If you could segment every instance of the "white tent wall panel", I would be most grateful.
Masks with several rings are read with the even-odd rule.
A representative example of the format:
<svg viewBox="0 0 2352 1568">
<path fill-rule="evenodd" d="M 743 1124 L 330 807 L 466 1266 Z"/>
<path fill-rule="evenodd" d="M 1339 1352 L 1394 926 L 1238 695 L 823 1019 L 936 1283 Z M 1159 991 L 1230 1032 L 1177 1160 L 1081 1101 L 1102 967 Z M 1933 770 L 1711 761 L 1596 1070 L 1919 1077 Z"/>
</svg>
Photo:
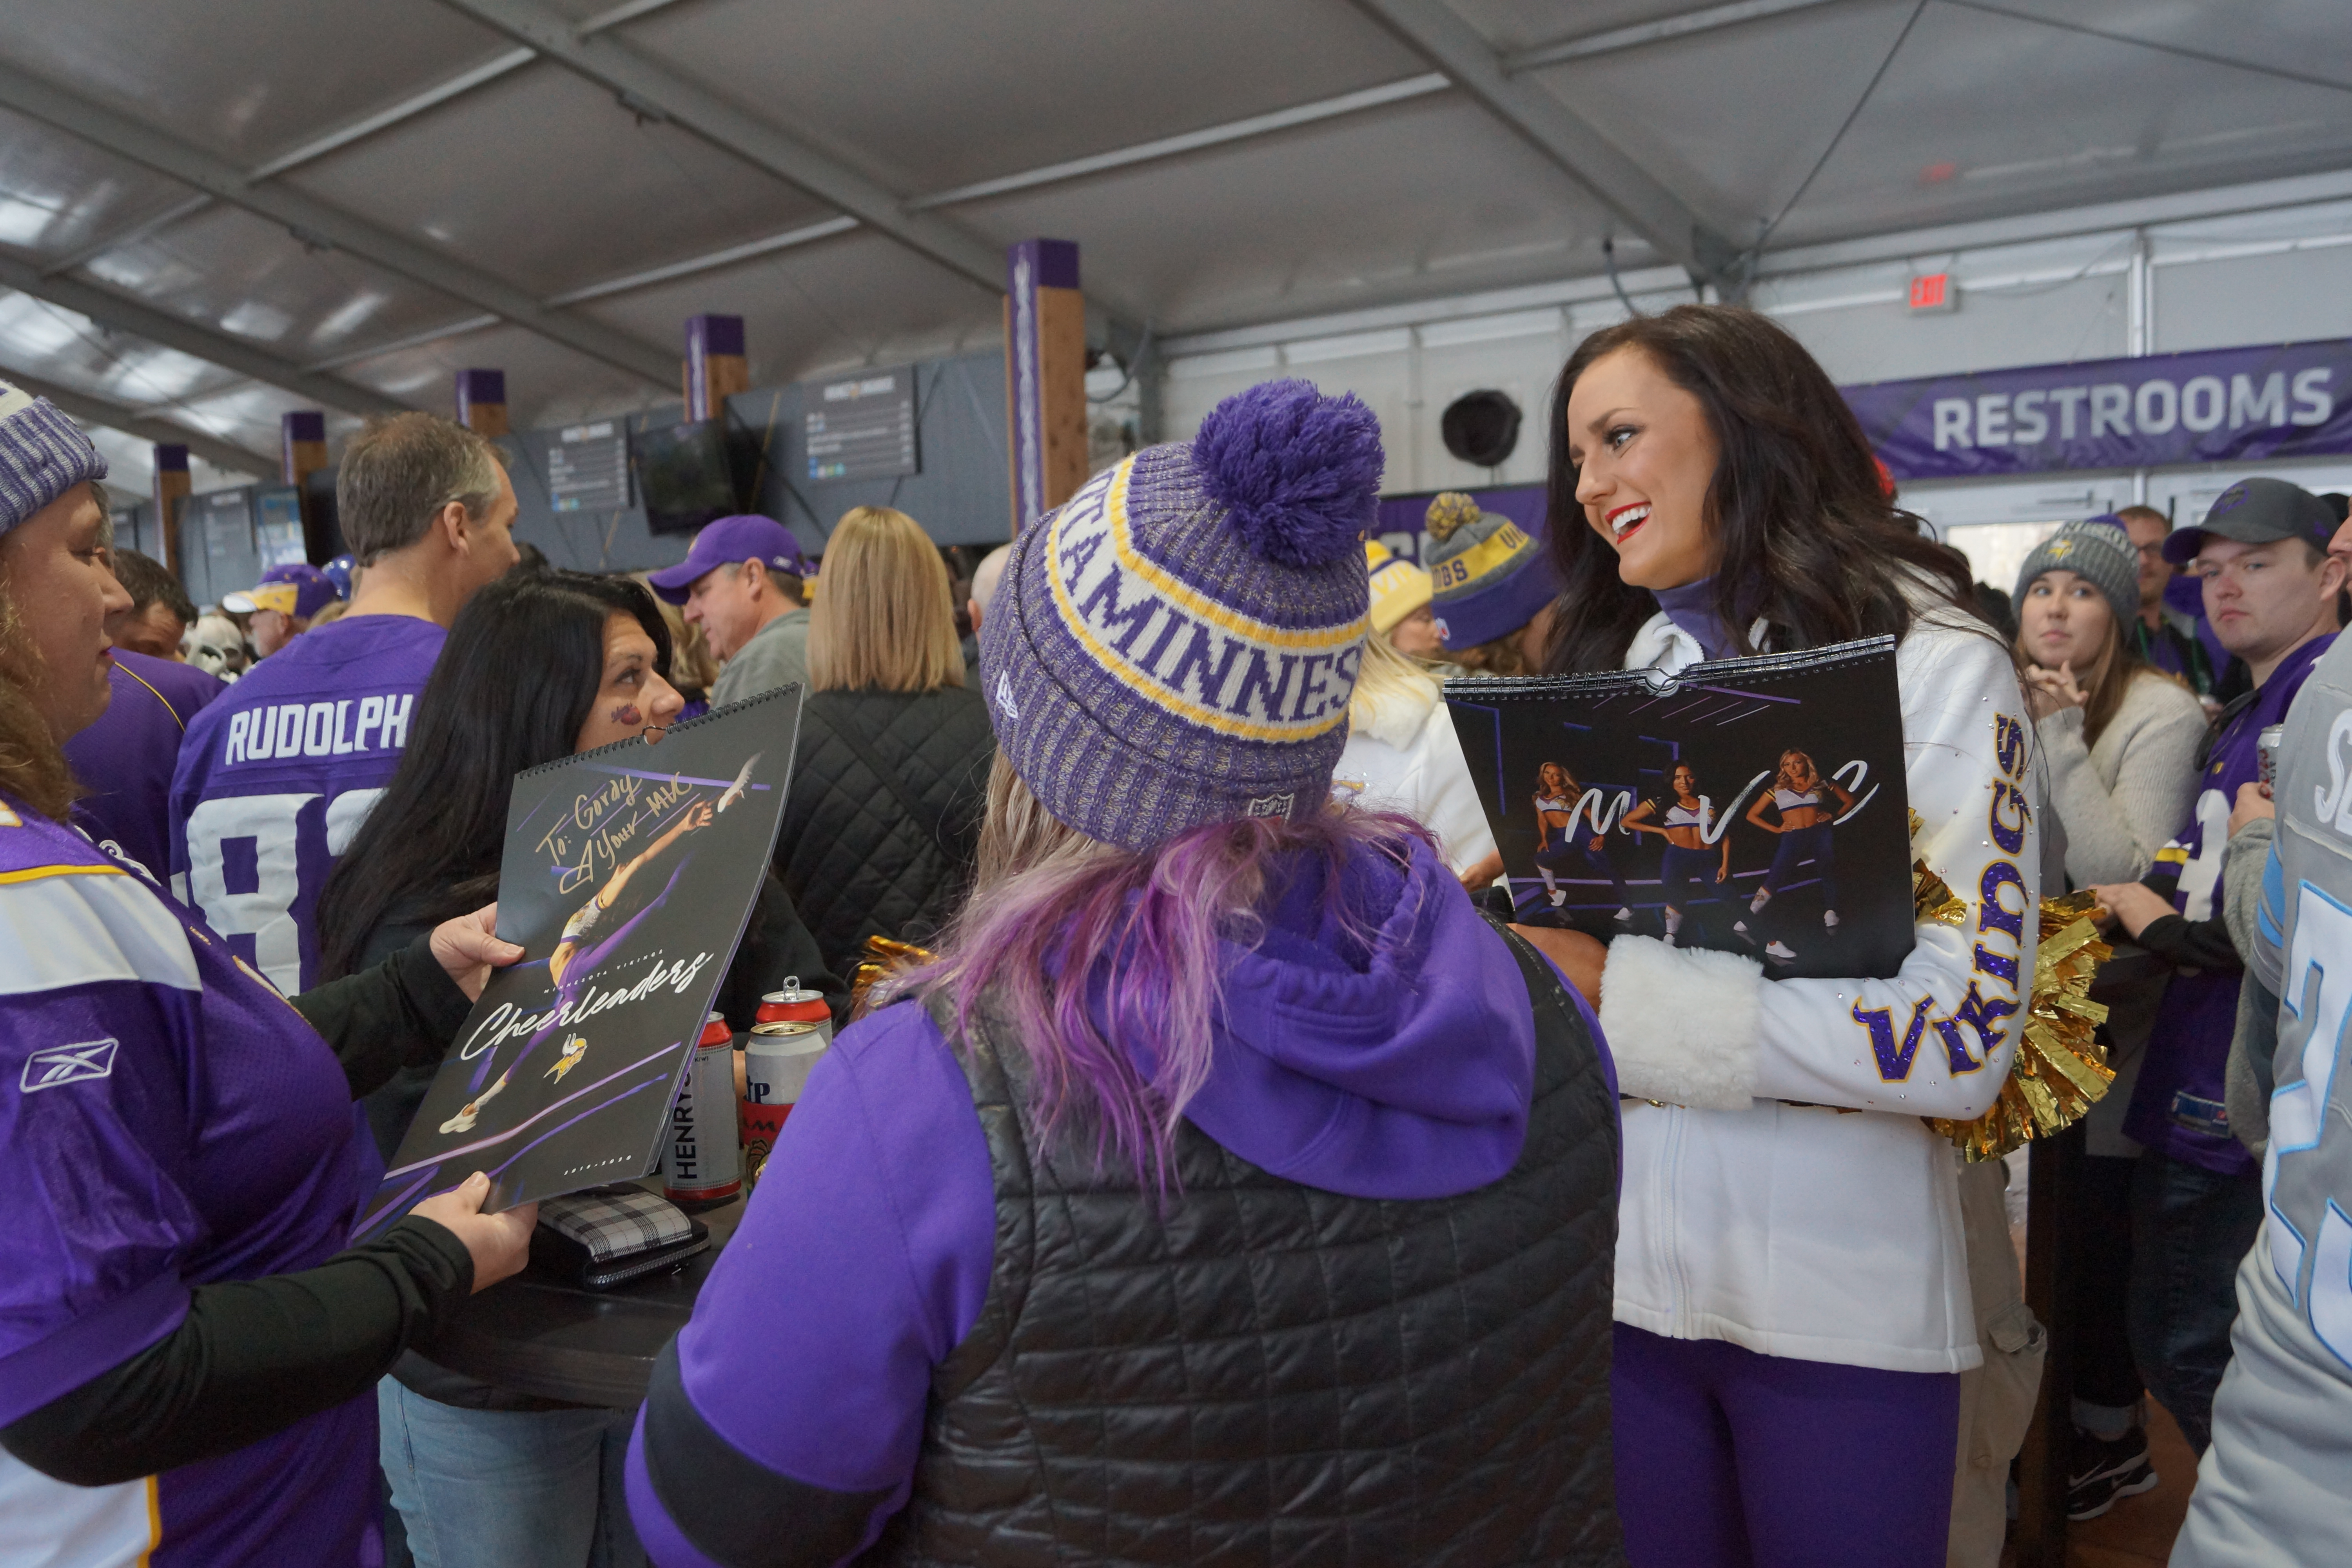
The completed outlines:
<svg viewBox="0 0 2352 1568">
<path fill-rule="evenodd" d="M 2127 354 L 2135 251 L 2147 248 L 2148 340 L 2156 353 L 2352 334 L 2352 204 L 2331 203 L 2141 231 L 2129 230 L 1772 276 L 1759 284 L 1753 302 L 1780 320 L 1843 384 Z M 1542 479 L 1549 387 L 1567 354 L 1584 335 L 1626 314 L 1613 296 L 1550 308 L 1462 318 L 1457 302 L 1432 301 L 1427 322 L 1171 357 L 1166 374 L 1166 436 L 1184 439 L 1220 399 L 1274 375 L 1302 374 L 1328 392 L 1356 392 L 1381 416 L 1390 460 L 1382 489 L 1391 493 Z M 2074 515 L 2133 500 L 2135 476 L 2054 474 L 2014 481 L 1923 484 L 1906 489 L 1905 500 L 1941 527 Z M 1480 385 L 1508 390 L 1527 416 L 1518 450 L 1498 476 L 1460 463 L 1444 451 L 1436 423 L 1451 398 Z M 2200 470 L 2147 476 L 2151 503 L 2200 508 L 2237 476 Z M 1949 270 L 1960 293 L 1958 311 L 1914 315 L 1906 306 L 1907 279 L 1928 270 Z M 2322 489 L 2352 487 L 2352 458 L 2293 465 L 2297 480 Z M 1637 296 L 1647 310 L 1691 298 L 1685 290 Z"/>
</svg>

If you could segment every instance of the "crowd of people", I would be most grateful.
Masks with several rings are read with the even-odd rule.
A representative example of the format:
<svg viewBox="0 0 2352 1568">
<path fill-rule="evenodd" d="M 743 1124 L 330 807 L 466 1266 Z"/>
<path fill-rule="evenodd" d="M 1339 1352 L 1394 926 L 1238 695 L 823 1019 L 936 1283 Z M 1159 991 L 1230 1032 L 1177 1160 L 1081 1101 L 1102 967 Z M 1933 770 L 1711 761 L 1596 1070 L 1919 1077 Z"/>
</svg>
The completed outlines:
<svg viewBox="0 0 2352 1568">
<path fill-rule="evenodd" d="M 963 575 L 904 512 L 854 508 L 814 562 L 772 518 L 713 521 L 676 565 L 633 577 L 559 570 L 512 538 L 516 497 L 492 442 L 422 413 L 375 420 L 346 444 L 336 489 L 348 560 L 278 568 L 203 614 L 166 570 L 110 540 L 102 457 L 53 405 L 0 386 L 0 1562 L 522 1564 L 1155 1562 L 1993 1564 L 2047 1342 L 2022 1302 L 1997 1161 L 1969 1164 L 1927 1121 L 1986 1113 L 2029 1022 L 2042 896 L 2088 890 L 2115 950 L 2095 988 L 2114 1086 L 2091 1111 L 2066 1239 L 2074 1342 L 2053 1404 L 2078 1520 L 2155 1486 L 2151 1401 L 2204 1458 L 2176 1563 L 2314 1562 L 2352 1525 L 2352 1226 L 2327 1178 L 2351 891 L 2345 499 L 2247 479 L 2181 527 L 2145 506 L 2057 526 L 1994 594 L 1900 501 L 1828 375 L 1784 330 L 1745 310 L 1688 305 L 1594 332 L 1558 377 L 1543 529 L 1441 494 L 1416 551 L 1375 539 L 1381 432 L 1361 403 L 1275 381 L 1219 405 L 1191 440 L 1133 452 Z M 356 1247 L 349 1233 L 493 966 L 499 856 L 515 773 L 794 684 L 804 690 L 778 847 L 715 1004 L 737 1031 L 793 975 L 840 1025 L 640 1410 L 577 1406 L 480 1380 L 436 1360 L 435 1341 L 467 1298 L 525 1267 L 534 1205 L 486 1215 L 478 1176 Z M 1663 935 L 1640 934 L 1610 834 L 1573 831 L 1574 779 L 1545 775 L 1528 895 L 1517 897 L 1444 699 L 1449 683 L 1694 664 L 1891 637 L 1915 857 L 1966 906 L 1959 923 L 1923 918 L 1895 974 L 1769 978 L 1764 958 L 1677 941 L 1685 906 L 1729 869 L 1687 765 L 1613 831 L 1664 843 Z M 1772 829 L 1803 851 L 1853 797 L 1789 752 Z M 1608 885 L 1623 908 L 1605 938 L 1552 920 L 1563 876 Z M 922 950 L 855 1005 L 847 981 L 878 937 Z M 1878 1016 L 1950 1036 L 1890 1067 L 1865 1031 Z"/>
</svg>

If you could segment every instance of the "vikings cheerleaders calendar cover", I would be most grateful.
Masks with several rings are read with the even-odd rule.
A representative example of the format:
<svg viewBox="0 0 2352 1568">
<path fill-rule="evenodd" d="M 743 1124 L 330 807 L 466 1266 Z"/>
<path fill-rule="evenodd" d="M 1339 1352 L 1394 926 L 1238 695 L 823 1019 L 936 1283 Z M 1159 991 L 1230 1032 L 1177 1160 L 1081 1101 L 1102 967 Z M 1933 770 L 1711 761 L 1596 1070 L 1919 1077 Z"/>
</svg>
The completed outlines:
<svg viewBox="0 0 2352 1568">
<path fill-rule="evenodd" d="M 438 1072 L 358 1230 L 365 1235 L 479 1169 L 493 1179 L 488 1212 L 651 1173 L 696 1041 L 748 921 L 774 847 L 796 745 L 803 691 L 795 684 L 669 728 L 517 774 L 499 886 L 499 934 L 525 947 L 524 959 L 493 973 Z"/>
<path fill-rule="evenodd" d="M 1505 863 L 1516 921 L 1578 928 L 1604 941 L 1622 931 L 1758 958 L 1773 976 L 1890 976 L 1914 945 L 1907 802 L 1893 637 L 1879 637 L 1798 653 L 1698 663 L 1670 678 L 1654 671 L 1451 681 L 1445 690 L 1453 720 Z"/>
</svg>

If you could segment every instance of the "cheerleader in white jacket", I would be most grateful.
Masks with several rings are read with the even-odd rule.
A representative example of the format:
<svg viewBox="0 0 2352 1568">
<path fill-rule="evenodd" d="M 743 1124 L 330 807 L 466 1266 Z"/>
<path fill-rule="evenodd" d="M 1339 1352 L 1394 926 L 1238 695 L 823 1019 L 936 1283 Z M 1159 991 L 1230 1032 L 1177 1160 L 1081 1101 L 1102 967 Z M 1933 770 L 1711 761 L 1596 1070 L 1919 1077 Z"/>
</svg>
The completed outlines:
<svg viewBox="0 0 2352 1568">
<path fill-rule="evenodd" d="M 1633 1563 L 1939 1563 L 1943 1559 L 1957 1431 L 1958 1373 L 1979 1363 L 1950 1147 L 1922 1118 L 1973 1119 L 1990 1107 L 2009 1072 L 2037 932 L 2038 831 L 2027 801 L 2030 724 L 2008 650 L 1968 609 L 1966 564 L 1894 508 L 1863 435 L 1823 371 L 1779 327 L 1746 310 L 1691 305 L 1604 330 L 1581 345 L 1561 374 L 1552 415 L 1551 545 L 1565 584 L 1551 668 L 1651 668 L 1895 633 L 1908 800 L 1922 824 L 1913 848 L 1969 906 L 1965 925 L 1922 924 L 1899 973 L 1888 979 L 1769 979 L 1752 960 L 1622 934 L 1611 942 L 1545 932 L 1545 945 L 1597 1005 L 1625 1097 L 1614 1387 L 1619 1496 Z"/>
</svg>

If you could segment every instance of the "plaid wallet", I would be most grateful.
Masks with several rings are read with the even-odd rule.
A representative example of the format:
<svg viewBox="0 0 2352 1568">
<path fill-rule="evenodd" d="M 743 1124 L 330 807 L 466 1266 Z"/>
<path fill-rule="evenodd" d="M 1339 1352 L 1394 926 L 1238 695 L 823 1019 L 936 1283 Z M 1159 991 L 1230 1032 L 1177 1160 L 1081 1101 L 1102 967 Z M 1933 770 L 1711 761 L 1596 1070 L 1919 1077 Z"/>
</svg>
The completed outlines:
<svg viewBox="0 0 2352 1568">
<path fill-rule="evenodd" d="M 610 1185 L 543 1200 L 531 1240 L 531 1267 L 568 1283 L 595 1291 L 663 1269 L 709 1247 L 708 1227 L 662 1197 L 631 1185 Z"/>
</svg>

